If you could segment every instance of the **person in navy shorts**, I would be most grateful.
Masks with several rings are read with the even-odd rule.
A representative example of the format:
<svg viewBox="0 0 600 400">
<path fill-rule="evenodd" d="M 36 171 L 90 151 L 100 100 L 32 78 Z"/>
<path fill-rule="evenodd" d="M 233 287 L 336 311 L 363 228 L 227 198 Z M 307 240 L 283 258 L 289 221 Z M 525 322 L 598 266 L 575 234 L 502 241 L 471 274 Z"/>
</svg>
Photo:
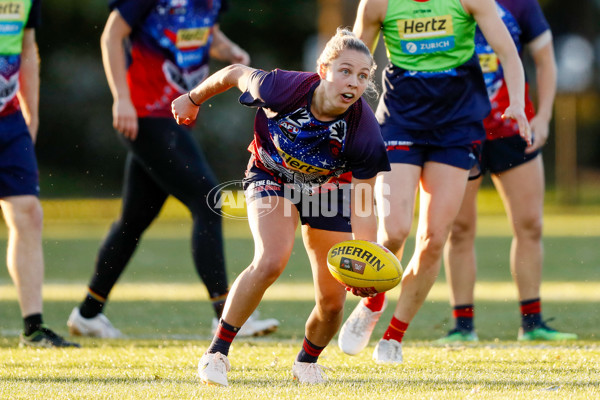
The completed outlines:
<svg viewBox="0 0 600 400">
<path fill-rule="evenodd" d="M 0 41 L 0 72 L 2 76 L 0 84 L 0 206 L 9 231 L 7 257 L 7 266 L 11 277 L 16 286 L 18 299 L 24 322 L 24 330 L 20 337 L 20 345 L 42 347 L 69 347 L 78 345 L 65 340 L 45 325 L 42 316 L 42 291 L 44 268 L 42 241 L 42 224 L 43 214 L 39 196 L 39 179 L 34 145 L 39 125 L 39 59 L 34 30 L 41 24 L 41 0 L 16 0 L 3 5 L 0 21 L 3 31 Z"/>
<path fill-rule="evenodd" d="M 474 292 L 476 275 L 475 240 L 477 216 L 476 197 L 484 173 L 490 172 L 493 182 L 501 196 L 514 233 L 510 257 L 510 269 L 518 291 L 521 319 L 521 326 L 517 336 L 518 340 L 570 340 L 578 338 L 575 334 L 555 331 L 542 320 L 540 290 L 542 278 L 543 248 L 542 242 L 543 204 L 545 187 L 542 156 L 540 150 L 547 140 L 556 88 L 556 70 L 551 31 L 537 0 L 497 0 L 497 8 L 519 51 L 529 50 L 536 67 L 538 109 L 536 114 L 526 86 L 525 108 L 533 133 L 533 143 L 529 146 L 519 135 L 518 129 L 512 121 L 501 119 L 502 112 L 509 103 L 507 88 L 502 67 L 494 53 L 479 30 L 476 34 L 476 49 L 484 75 L 492 108 L 491 112 L 484 121 L 487 139 L 483 144 L 480 165 L 476 166 L 467 188 L 460 211 L 454 222 L 445 251 L 445 265 L 455 325 L 444 338 L 437 339 L 438 343 L 478 341 L 473 321 L 474 315 Z"/>
<path fill-rule="evenodd" d="M 375 64 L 368 48 L 351 32 L 340 29 L 327 44 L 317 62 L 317 73 L 275 70 L 269 72 L 238 65 L 220 70 L 186 95 L 181 96 L 173 102 L 173 113 L 178 123 L 189 124 L 195 119 L 200 105 L 213 96 L 234 87 L 242 92 L 240 103 L 257 108 L 254 126 L 254 140 L 250 147 L 252 154 L 244 182 L 249 221 L 255 244 L 254 260 L 235 280 L 219 327 L 210 346 L 199 361 L 198 370 L 201 380 L 206 383 L 228 386 L 227 373 L 230 369 L 228 355 L 231 344 L 240 328 L 258 305 L 267 289 L 282 273 L 292 252 L 298 220 L 302 223 L 302 234 L 313 275 L 316 303 L 306 323 L 304 343 L 292 367 L 292 374 L 301 384 L 321 384 L 328 379 L 317 360 L 341 324 L 346 293 L 345 289 L 327 270 L 327 253 L 334 244 L 354 238 L 374 241 L 376 237 L 376 219 L 374 211 L 373 186 L 379 172 L 390 169 L 378 124 L 367 102 L 361 96 L 370 85 Z"/>
<path fill-rule="evenodd" d="M 378 242 L 401 258 L 405 242 L 411 231 L 416 200 L 419 193 L 419 212 L 414 251 L 403 274 L 400 293 L 391 321 L 373 351 L 373 359 L 379 363 L 403 363 L 402 340 L 411 322 L 424 302 L 440 271 L 444 246 L 454 219 L 459 211 L 471 168 L 477 163 L 472 143 L 486 139 L 482 121 L 489 114 L 490 104 L 474 44 L 475 29 L 479 26 L 505 66 L 507 85 L 510 95 L 510 103 L 503 111 L 505 118 L 514 120 L 524 140 L 530 140 L 530 129 L 524 110 L 525 79 L 521 60 L 508 32 L 497 13 L 493 0 L 362 0 L 358 7 L 354 30 L 373 50 L 381 31 L 390 60 L 383 77 L 384 91 L 376 112 L 387 148 L 392 170 L 378 179 L 376 189 L 379 223 Z M 386 294 L 361 300 L 345 322 L 338 338 L 338 346 L 347 354 L 355 355 L 367 346 L 372 332 L 386 305 Z"/>
<path fill-rule="evenodd" d="M 219 28 L 218 20 L 225 6 L 222 0 L 113 0 L 109 3 L 111 10 L 101 40 L 104 67 L 113 98 L 113 125 L 128 151 L 125 166 L 121 215 L 111 228 L 100 248 L 86 297 L 79 306 L 74 308 L 67 322 L 70 332 L 75 335 L 109 338 L 121 337 L 121 332 L 113 326 L 103 312 L 108 296 L 133 254 L 144 232 L 157 216 L 169 195 L 176 197 L 189 209 L 192 217 L 192 257 L 198 274 L 206 286 L 214 311 L 213 330 L 217 325 L 229 289 L 225 265 L 221 221 L 221 216 L 207 204 L 207 195 L 218 183 L 199 146 L 188 129 L 178 126 L 171 116 L 171 101 L 207 78 L 210 57 L 226 62 L 249 64 L 249 55 L 229 39 Z M 259 320 L 254 314 L 242 329 L 242 336 L 262 335 L 274 331 L 279 323 L 274 319 Z"/>
</svg>

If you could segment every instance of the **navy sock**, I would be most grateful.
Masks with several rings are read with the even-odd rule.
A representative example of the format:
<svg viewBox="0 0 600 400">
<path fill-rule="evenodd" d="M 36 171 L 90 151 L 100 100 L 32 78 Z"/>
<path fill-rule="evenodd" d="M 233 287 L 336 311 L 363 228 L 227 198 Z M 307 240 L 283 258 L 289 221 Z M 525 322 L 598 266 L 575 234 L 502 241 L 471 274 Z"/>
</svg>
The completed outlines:
<svg viewBox="0 0 600 400">
<path fill-rule="evenodd" d="M 520 308 L 522 316 L 522 326 L 525 331 L 530 331 L 536 329 L 542 325 L 541 307 L 541 301 L 539 297 L 535 299 L 527 300 L 520 302 Z"/>
<path fill-rule="evenodd" d="M 297 355 L 296 361 L 300 362 L 315 363 L 317 362 L 319 356 L 325 347 L 326 346 L 320 347 L 310 342 L 305 336 L 301 351 Z"/>
<path fill-rule="evenodd" d="M 24 318 L 24 335 L 27 336 L 31 335 L 31 334 L 39 329 L 43 323 L 42 316 L 43 315 L 39 313 L 37 314 L 33 314 L 28 316 Z"/>
<path fill-rule="evenodd" d="M 469 304 L 467 305 L 458 305 L 453 308 L 453 317 L 455 318 L 456 324 L 455 329 L 462 331 L 474 331 L 474 324 L 473 320 L 474 316 L 474 305 Z"/>
<path fill-rule="evenodd" d="M 226 356 L 227 356 L 231 345 L 240 328 L 239 327 L 235 327 L 227 323 L 222 319 L 219 321 L 219 325 L 215 334 L 212 342 L 207 351 L 207 353 L 215 353 L 219 352 Z"/>
</svg>

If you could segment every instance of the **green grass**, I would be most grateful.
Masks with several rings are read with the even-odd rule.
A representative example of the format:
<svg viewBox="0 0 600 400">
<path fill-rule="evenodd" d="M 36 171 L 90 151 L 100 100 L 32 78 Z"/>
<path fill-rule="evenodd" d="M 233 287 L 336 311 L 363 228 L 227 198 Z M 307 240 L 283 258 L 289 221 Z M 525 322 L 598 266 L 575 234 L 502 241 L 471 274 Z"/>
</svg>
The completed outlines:
<svg viewBox="0 0 600 400">
<path fill-rule="evenodd" d="M 112 398 L 116 399 L 175 398 L 255 399 L 260 398 L 367 398 L 380 399 L 409 398 L 555 399 L 600 397 L 600 344 L 598 338 L 600 291 L 597 286 L 600 279 L 600 213 L 552 208 L 546 217 L 546 258 L 542 294 L 545 317 L 556 317 L 551 326 L 578 333 L 581 339 L 572 343 L 542 343 L 522 344 L 515 341 L 519 320 L 516 292 L 508 271 L 509 229 L 496 198 L 486 192 L 478 236 L 479 279 L 476 290 L 476 325 L 482 342 L 474 346 L 443 347 L 431 345 L 430 341 L 444 335 L 451 321 L 447 286 L 442 275 L 408 331 L 404 344 L 405 362 L 399 366 L 378 366 L 370 360 L 372 345 L 357 357 L 344 356 L 333 342 L 320 357 L 320 363 L 331 368 L 329 385 L 302 388 L 290 379 L 290 367 L 302 341 L 305 321 L 314 304 L 310 271 L 300 238 L 288 267 L 281 278 L 267 292 L 260 308 L 263 315 L 280 319 L 280 330 L 267 338 L 236 340 L 230 354 L 233 368 L 229 376 L 231 386 L 227 389 L 202 386 L 196 376 L 196 363 L 209 342 L 212 314 L 205 290 L 195 274 L 191 261 L 187 212 L 177 202 L 170 202 L 158 221 L 148 231 L 127 270 L 113 292 L 105 313 L 129 338 L 121 340 L 81 339 L 82 349 L 48 350 L 20 349 L 17 345 L 21 322 L 15 291 L 5 268 L 0 268 L 0 398 Z M 117 201 L 44 201 L 45 217 L 44 247 L 46 260 L 45 321 L 59 332 L 66 333 L 65 322 L 72 308 L 82 300 L 98 247 L 119 207 Z M 245 222 L 225 222 L 228 270 L 232 281 L 252 258 L 252 242 Z M 380 337 L 393 312 L 389 307 L 376 328 L 374 338 Z M 0 228 L 0 260 L 5 258 L 6 231 Z M 351 311 L 358 299 L 349 296 L 346 314 Z M 414 243 L 407 244 L 407 258 Z M 392 290 L 390 297 L 397 297 L 398 289 Z"/>
</svg>

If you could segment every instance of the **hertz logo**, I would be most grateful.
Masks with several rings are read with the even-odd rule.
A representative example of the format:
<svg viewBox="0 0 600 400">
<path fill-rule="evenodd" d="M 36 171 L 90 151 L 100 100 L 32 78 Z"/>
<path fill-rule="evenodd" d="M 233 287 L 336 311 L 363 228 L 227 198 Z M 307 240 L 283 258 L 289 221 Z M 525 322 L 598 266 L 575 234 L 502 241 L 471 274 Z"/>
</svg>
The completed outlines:
<svg viewBox="0 0 600 400">
<path fill-rule="evenodd" d="M 332 249 L 330 256 L 334 257 L 338 255 L 348 255 L 355 256 L 359 258 L 364 260 L 371 265 L 378 271 L 385 267 L 385 264 L 376 256 L 367 250 L 358 247 L 352 246 L 341 246 L 336 248 Z M 346 258 L 342 258 L 343 261 Z"/>
<path fill-rule="evenodd" d="M 445 36 L 454 34 L 451 14 L 446 16 L 441 16 L 401 20 L 398 21 L 398 26 L 400 37 L 404 39 L 414 39 L 438 36 Z"/>
<path fill-rule="evenodd" d="M 209 36 L 210 32 L 209 28 L 193 28 L 189 29 L 182 29 L 178 30 L 177 35 L 176 44 L 177 48 L 181 49 L 195 47 L 199 47 L 203 46 L 207 43 Z"/>
<path fill-rule="evenodd" d="M 4 19 L 4 20 L 8 19 L 13 20 L 23 19 L 23 4 L 20 2 L 2 2 L 0 5 L 0 18 Z"/>
<path fill-rule="evenodd" d="M 328 175 L 332 172 L 326 169 L 313 166 L 295 158 L 281 150 L 282 149 L 277 148 L 278 153 L 282 158 L 288 168 L 293 170 L 298 171 L 305 173 L 315 173 L 321 175 Z"/>
</svg>

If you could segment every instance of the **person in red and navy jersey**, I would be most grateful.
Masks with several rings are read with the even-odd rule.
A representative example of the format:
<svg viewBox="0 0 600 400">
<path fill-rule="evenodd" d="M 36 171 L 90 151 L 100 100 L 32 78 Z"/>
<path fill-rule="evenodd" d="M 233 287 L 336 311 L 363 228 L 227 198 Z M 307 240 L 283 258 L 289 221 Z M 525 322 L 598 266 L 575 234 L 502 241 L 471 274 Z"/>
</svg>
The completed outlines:
<svg viewBox="0 0 600 400">
<path fill-rule="evenodd" d="M 214 329 L 222 313 L 224 302 L 229 289 L 224 261 L 221 216 L 210 207 L 206 200 L 208 194 L 218 183 L 199 146 L 188 129 L 178 126 L 171 116 L 171 101 L 203 81 L 208 74 L 208 64 L 211 57 L 227 62 L 249 64 L 249 55 L 220 31 L 218 21 L 224 7 L 222 0 L 114 0 L 109 3 L 111 11 L 102 35 L 101 44 L 104 67 L 113 98 L 113 124 L 128 151 L 124 175 L 122 211 L 100 248 L 86 297 L 79 307 L 74 308 L 67 323 L 71 334 L 102 337 L 117 337 L 121 335 L 102 312 L 110 292 L 132 256 L 144 232 L 156 217 L 169 195 L 176 197 L 190 210 L 193 222 L 192 233 L 192 254 L 197 273 L 205 284 L 215 312 Z M 267 333 L 277 329 L 278 321 L 272 319 L 260 320 L 254 317 L 244 326 L 243 335 L 251 335 Z"/>
<path fill-rule="evenodd" d="M 41 0 L 14 0 L 10 2 L 3 2 L 0 8 L 0 26 L 2 30 L 0 36 L 0 206 L 9 231 L 7 248 L 7 266 L 11 277 L 17 288 L 17 295 L 24 323 L 24 330 L 20 337 L 20 345 L 43 347 L 68 347 L 79 345 L 67 341 L 44 325 L 42 315 L 43 304 L 42 291 L 44 268 L 42 241 L 42 227 L 43 213 L 39 197 L 39 176 L 34 146 L 39 124 L 39 57 L 35 34 L 41 20 Z"/>
<path fill-rule="evenodd" d="M 479 30 L 475 37 L 476 47 L 493 110 L 484 121 L 487 138 L 482 147 L 480 163 L 468 185 L 461 209 L 453 225 L 445 251 L 446 276 L 450 285 L 450 297 L 456 326 L 445 337 L 438 339 L 439 343 L 478 341 L 474 325 L 474 291 L 476 276 L 475 237 L 477 217 L 477 194 L 484 173 L 490 172 L 493 182 L 501 196 L 514 233 L 510 258 L 510 269 L 517 287 L 522 321 L 518 336 L 518 340 L 570 340 L 578 338 L 576 334 L 559 332 L 547 326 L 542 319 L 540 289 L 542 278 L 543 250 L 542 240 L 543 206 L 545 186 L 542 156 L 540 150 L 547 140 L 556 88 L 556 71 L 551 31 L 537 0 L 497 0 L 497 9 L 520 53 L 528 49 L 535 64 L 536 72 L 538 106 L 536 113 L 526 84 L 525 111 L 532 127 L 533 142 L 530 146 L 521 138 L 514 121 L 502 119 L 502 113 L 509 103 L 509 98 L 502 65 Z"/>
<path fill-rule="evenodd" d="M 226 386 L 230 365 L 228 357 L 230 347 L 240 327 L 258 305 L 267 289 L 282 273 L 292 252 L 298 220 L 302 223 L 302 234 L 313 274 L 316 304 L 306 323 L 304 343 L 292 367 L 293 377 L 303 384 L 315 384 L 325 382 L 327 378 L 321 366 L 317 364 L 318 357 L 336 333 L 342 321 L 346 291 L 327 270 L 327 253 L 334 244 L 354 238 L 374 241 L 376 237 L 376 219 L 374 209 L 373 186 L 378 173 L 390 169 L 381 132 L 372 110 L 361 96 L 372 83 L 371 79 L 375 64 L 368 48 L 351 32 L 340 29 L 327 44 L 317 63 L 317 73 L 277 70 L 268 72 L 239 65 L 227 67 L 217 72 L 186 95 L 181 96 L 173 102 L 173 114 L 179 124 L 188 124 L 195 120 L 200 105 L 213 96 L 236 86 L 242 93 L 240 103 L 257 108 L 254 126 L 254 140 L 250 147 L 252 153 L 244 182 L 249 221 L 256 249 L 253 261 L 235 280 L 219 327 L 210 346 L 199 361 L 198 372 L 203 382 Z M 353 290 L 354 294 L 365 296 L 370 294 Z"/>
</svg>

